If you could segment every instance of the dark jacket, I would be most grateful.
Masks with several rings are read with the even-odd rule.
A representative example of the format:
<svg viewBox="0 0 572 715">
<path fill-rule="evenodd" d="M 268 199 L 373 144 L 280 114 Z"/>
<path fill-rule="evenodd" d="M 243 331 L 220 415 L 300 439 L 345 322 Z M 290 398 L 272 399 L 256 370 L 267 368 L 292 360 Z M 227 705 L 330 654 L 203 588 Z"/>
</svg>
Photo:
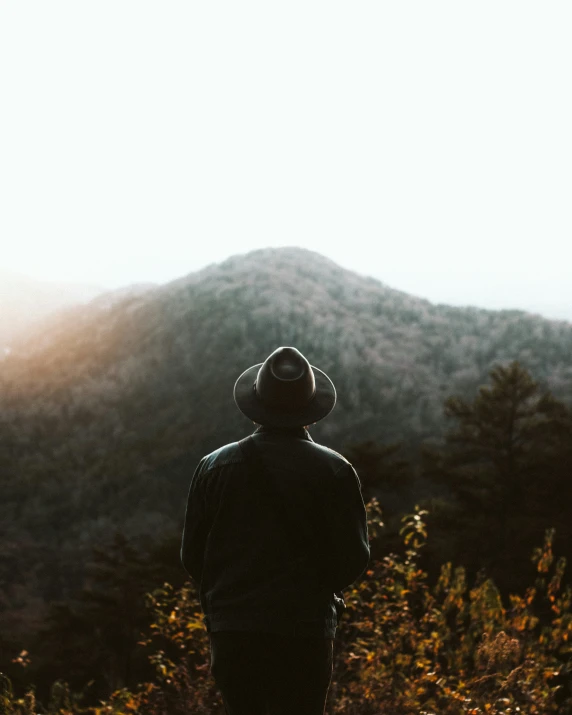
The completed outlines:
<svg viewBox="0 0 572 715">
<path fill-rule="evenodd" d="M 255 477 L 236 441 L 204 457 L 196 468 L 190 485 L 181 550 L 182 563 L 198 588 L 206 626 L 209 632 L 224 630 L 261 631 L 298 635 L 316 635 L 333 638 L 337 627 L 336 598 L 333 594 L 349 586 L 365 572 L 370 555 L 366 516 L 359 478 L 350 463 L 335 451 L 315 443 L 304 428 L 289 430 L 260 427 L 252 435 L 266 477 L 273 480 L 273 488 L 278 490 L 284 506 L 304 537 L 306 548 L 294 547 L 270 497 L 255 484 Z"/>
</svg>

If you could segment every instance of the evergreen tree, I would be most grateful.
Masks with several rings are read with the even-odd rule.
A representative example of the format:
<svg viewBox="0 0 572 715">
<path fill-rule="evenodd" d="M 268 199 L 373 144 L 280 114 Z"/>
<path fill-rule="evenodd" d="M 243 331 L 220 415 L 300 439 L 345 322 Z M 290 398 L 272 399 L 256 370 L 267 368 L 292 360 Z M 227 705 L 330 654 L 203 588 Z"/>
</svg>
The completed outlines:
<svg viewBox="0 0 572 715">
<path fill-rule="evenodd" d="M 424 475 L 445 488 L 445 500 L 433 503 L 433 519 L 435 527 L 445 533 L 449 546 L 448 559 L 462 555 L 475 570 L 484 567 L 492 570 L 499 583 L 512 586 L 511 573 L 515 572 L 513 560 L 528 553 L 545 528 L 555 526 L 565 540 L 571 535 L 567 519 L 562 519 L 560 505 L 571 496 L 570 482 L 572 419 L 569 410 L 546 390 L 542 390 L 517 360 L 508 365 L 495 367 L 490 373 L 491 385 L 481 387 L 472 403 L 455 396 L 445 400 L 445 417 L 457 420 L 457 426 L 447 433 L 443 447 L 423 449 Z"/>
<path fill-rule="evenodd" d="M 82 589 L 72 599 L 52 603 L 47 626 L 42 630 L 36 643 L 31 649 L 33 658 L 30 674 L 43 696 L 49 683 L 63 677 L 75 688 L 81 688 L 90 683 L 85 696 L 94 701 L 121 687 L 131 687 L 150 675 L 152 668 L 148 662 L 146 650 L 138 646 L 149 625 L 149 614 L 146 605 L 146 595 L 168 582 L 180 588 L 187 578 L 180 562 L 180 535 L 171 534 L 144 550 L 134 547 L 120 531 L 116 533 L 109 547 L 94 547 L 92 560 L 87 569 L 88 576 Z"/>
</svg>

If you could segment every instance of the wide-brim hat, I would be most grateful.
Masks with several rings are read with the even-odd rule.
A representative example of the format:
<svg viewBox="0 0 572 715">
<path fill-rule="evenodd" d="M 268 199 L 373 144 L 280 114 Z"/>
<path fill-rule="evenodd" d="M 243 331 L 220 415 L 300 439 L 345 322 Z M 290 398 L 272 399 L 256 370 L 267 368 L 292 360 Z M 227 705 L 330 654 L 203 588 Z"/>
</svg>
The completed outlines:
<svg viewBox="0 0 572 715">
<path fill-rule="evenodd" d="M 234 399 L 241 412 L 251 420 L 262 425 L 280 427 L 294 427 L 310 425 L 324 418 L 334 408 L 336 401 L 336 391 L 332 381 L 324 372 L 309 364 L 308 360 L 294 347 L 281 347 L 276 350 L 262 363 L 254 365 L 243 372 L 237 380 L 234 387 Z"/>
</svg>

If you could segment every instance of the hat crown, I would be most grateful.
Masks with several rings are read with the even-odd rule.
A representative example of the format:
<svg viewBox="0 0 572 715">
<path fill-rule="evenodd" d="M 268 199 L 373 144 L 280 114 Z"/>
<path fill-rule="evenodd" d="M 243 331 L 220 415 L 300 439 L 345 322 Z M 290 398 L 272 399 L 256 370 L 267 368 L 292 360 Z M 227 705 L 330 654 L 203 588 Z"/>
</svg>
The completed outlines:
<svg viewBox="0 0 572 715">
<path fill-rule="evenodd" d="M 307 405 L 314 397 L 316 390 L 315 376 L 309 362 L 295 347 L 280 347 L 273 352 L 260 367 L 255 381 L 254 388 L 260 400 L 267 406 L 281 409 L 286 411 L 299 409 Z"/>
</svg>

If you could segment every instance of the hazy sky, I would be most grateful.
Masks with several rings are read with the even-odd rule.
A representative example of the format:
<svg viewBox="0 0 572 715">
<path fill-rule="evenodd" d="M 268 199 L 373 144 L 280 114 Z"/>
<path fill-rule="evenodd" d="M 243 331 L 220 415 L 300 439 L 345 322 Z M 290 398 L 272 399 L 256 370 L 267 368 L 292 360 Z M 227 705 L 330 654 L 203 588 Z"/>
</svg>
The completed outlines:
<svg viewBox="0 0 572 715">
<path fill-rule="evenodd" d="M 553 317 L 572 317 L 572 10 L 571 2 L 350 1 L 212 2 L 5 0 L 0 7 L 0 267 L 55 280 L 84 281 L 111 287 L 142 281 L 164 282 L 231 255 L 266 246 L 298 245 L 321 252 L 347 267 L 374 276 L 389 285 L 438 302 L 536 310 Z"/>
</svg>

